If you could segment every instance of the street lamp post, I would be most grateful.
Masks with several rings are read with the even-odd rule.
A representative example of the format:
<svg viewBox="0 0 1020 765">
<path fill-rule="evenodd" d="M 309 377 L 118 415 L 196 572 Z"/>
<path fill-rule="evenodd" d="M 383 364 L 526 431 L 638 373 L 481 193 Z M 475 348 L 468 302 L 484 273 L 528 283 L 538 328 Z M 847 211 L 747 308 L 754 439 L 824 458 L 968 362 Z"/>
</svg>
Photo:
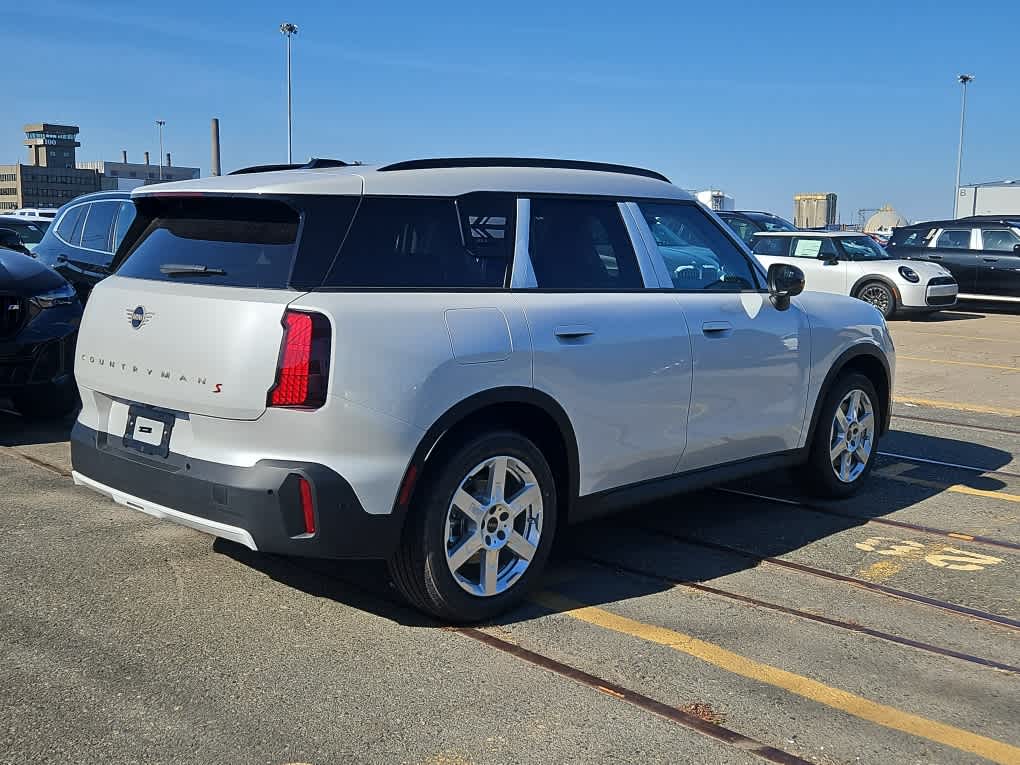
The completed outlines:
<svg viewBox="0 0 1020 765">
<path fill-rule="evenodd" d="M 163 129 L 165 125 L 165 120 L 156 120 L 156 124 L 158 129 L 159 139 L 159 179 L 163 180 L 163 159 L 164 155 L 163 148 Z"/>
<path fill-rule="evenodd" d="M 959 74 L 958 81 L 962 86 L 962 95 L 957 163 L 953 213 L 955 217 L 959 198 L 964 140 L 964 131 L 968 84 L 976 78 L 970 74 Z"/>
<path fill-rule="evenodd" d="M 292 164 L 292 104 L 291 49 L 292 37 L 298 33 L 298 27 L 292 23 L 284 23 L 280 25 L 280 32 L 286 37 L 286 68 L 287 90 L 287 162 Z"/>
</svg>

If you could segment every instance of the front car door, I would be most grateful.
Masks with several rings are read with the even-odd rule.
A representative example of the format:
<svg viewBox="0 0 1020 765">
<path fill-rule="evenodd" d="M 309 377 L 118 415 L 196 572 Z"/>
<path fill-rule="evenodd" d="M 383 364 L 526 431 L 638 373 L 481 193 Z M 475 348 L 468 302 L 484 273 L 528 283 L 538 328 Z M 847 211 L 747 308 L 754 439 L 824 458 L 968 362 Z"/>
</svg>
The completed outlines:
<svg viewBox="0 0 1020 765">
<path fill-rule="evenodd" d="M 691 390 L 691 345 L 687 326 L 673 296 L 648 290 L 645 285 L 658 286 L 643 249 L 635 246 L 617 201 L 568 197 L 544 197 L 519 201 L 517 243 L 512 287 L 531 329 L 534 358 L 534 386 L 561 403 L 575 431 L 578 452 L 580 495 L 586 495 L 671 474 L 684 449 Z"/>
<path fill-rule="evenodd" d="M 1001 298 L 1020 299 L 1020 229 L 1004 226 L 998 228 L 979 229 L 981 254 L 977 269 L 977 277 L 976 294 Z"/>
<path fill-rule="evenodd" d="M 800 443 L 808 387 L 810 356 L 810 330 L 806 314 L 793 303 L 785 310 L 777 310 L 770 301 L 763 274 L 719 224 L 693 202 L 641 201 L 631 203 L 640 222 L 645 224 L 643 236 L 663 291 L 670 293 L 682 309 L 691 333 L 694 369 L 690 414 L 687 424 L 687 449 L 675 468 L 682 472 L 797 449 Z M 682 244 L 652 233 L 660 228 L 671 231 Z"/>
</svg>

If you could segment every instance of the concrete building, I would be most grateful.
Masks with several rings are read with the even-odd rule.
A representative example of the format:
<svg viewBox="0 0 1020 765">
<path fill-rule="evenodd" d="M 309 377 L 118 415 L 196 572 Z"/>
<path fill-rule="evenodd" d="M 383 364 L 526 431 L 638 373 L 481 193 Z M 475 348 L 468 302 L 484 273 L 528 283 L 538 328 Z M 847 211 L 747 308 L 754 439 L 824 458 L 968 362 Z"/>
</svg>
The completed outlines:
<svg viewBox="0 0 1020 765">
<path fill-rule="evenodd" d="M 28 164 L 0 165 L 0 211 L 22 208 L 57 208 L 79 195 L 101 190 L 100 174 L 95 169 L 81 169 L 76 166 L 76 149 L 81 146 L 77 139 L 78 126 L 37 123 L 24 126 L 25 137 L 24 144 L 28 150 Z"/>
<path fill-rule="evenodd" d="M 893 229 L 897 227 L 906 226 L 909 222 L 902 216 L 890 205 L 885 205 L 868 218 L 867 222 L 863 225 L 863 232 L 871 234 L 876 234 L 887 237 L 891 235 Z"/>
<path fill-rule="evenodd" d="M 956 202 L 955 217 L 959 218 L 974 215 L 1020 215 L 1020 180 L 1005 180 L 964 186 L 960 187 Z"/>
<path fill-rule="evenodd" d="M 794 195 L 794 224 L 799 228 L 823 228 L 835 225 L 837 218 L 837 195 L 833 193 L 809 193 Z"/>
<path fill-rule="evenodd" d="M 121 162 L 101 161 L 79 163 L 78 167 L 96 170 L 102 175 L 102 190 L 130 190 L 139 186 L 153 183 L 196 179 L 200 177 L 200 168 L 193 167 L 171 166 L 172 156 L 167 152 L 162 170 L 162 180 L 159 166 L 150 162 L 149 152 L 144 152 L 144 163 L 129 163 L 126 151 L 122 151 Z"/>
<path fill-rule="evenodd" d="M 713 211 L 731 211 L 735 209 L 735 202 L 733 197 L 726 194 L 722 191 L 713 189 L 709 189 L 696 192 L 695 196 L 700 202 Z"/>
</svg>

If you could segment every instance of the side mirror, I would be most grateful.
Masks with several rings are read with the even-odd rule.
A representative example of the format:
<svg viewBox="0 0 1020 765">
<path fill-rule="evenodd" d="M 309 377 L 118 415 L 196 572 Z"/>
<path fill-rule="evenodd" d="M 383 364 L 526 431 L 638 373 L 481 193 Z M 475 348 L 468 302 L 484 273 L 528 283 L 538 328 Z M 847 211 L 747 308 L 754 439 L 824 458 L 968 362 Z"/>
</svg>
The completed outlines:
<svg viewBox="0 0 1020 765">
<path fill-rule="evenodd" d="M 778 310 L 786 310 L 790 304 L 790 298 L 799 294 L 803 291 L 805 284 L 804 272 L 800 268 L 787 264 L 775 263 L 769 266 L 767 274 L 768 287 L 771 301 Z"/>
</svg>

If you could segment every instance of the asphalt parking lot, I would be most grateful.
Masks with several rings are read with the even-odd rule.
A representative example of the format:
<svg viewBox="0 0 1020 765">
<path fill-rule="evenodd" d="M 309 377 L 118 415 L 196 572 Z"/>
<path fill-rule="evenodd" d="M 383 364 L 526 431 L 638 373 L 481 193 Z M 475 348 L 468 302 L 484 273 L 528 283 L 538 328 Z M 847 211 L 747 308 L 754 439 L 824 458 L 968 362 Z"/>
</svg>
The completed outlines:
<svg viewBox="0 0 1020 765">
<path fill-rule="evenodd" d="M 899 358 L 893 425 L 870 485 L 852 501 L 822 504 L 803 497 L 785 475 L 687 496 L 570 530 L 546 579 L 547 588 L 524 608 L 478 630 L 443 629 L 398 602 L 382 564 L 309 562 L 265 556 L 126 509 L 70 483 L 66 424 L 29 427 L 13 414 L 0 414 L 0 761 L 139 763 L 605 763 L 1020 763 L 1020 316 L 957 310 L 926 320 L 892 323 Z"/>
</svg>

